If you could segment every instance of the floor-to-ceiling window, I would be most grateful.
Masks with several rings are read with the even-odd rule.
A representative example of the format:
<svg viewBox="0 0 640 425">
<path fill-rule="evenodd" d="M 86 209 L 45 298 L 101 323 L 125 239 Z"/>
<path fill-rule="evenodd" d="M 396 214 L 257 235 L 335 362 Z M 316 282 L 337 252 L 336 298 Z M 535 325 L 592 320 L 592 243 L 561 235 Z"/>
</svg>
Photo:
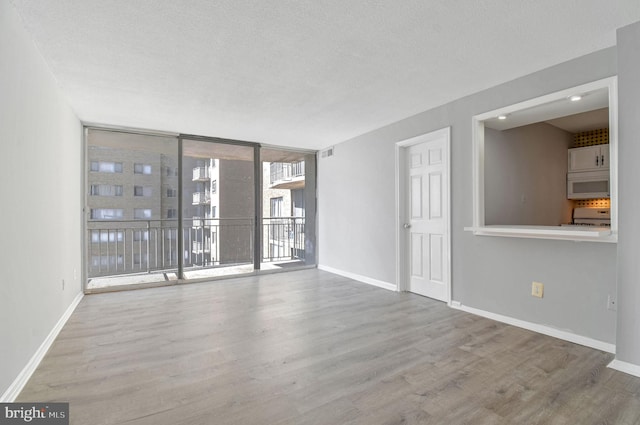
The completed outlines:
<svg viewBox="0 0 640 425">
<path fill-rule="evenodd" d="M 172 136 L 88 128 L 86 132 L 86 221 L 85 250 L 87 275 L 86 290 L 91 291 L 123 286 L 156 284 L 250 273 L 263 269 L 268 270 L 315 265 L 315 153 L 261 147 L 257 144 L 192 136 Z"/>
<path fill-rule="evenodd" d="M 174 213 L 178 205 L 177 193 L 178 185 L 178 151 L 177 138 L 171 137 L 91 129 L 87 131 L 86 146 L 86 232 L 85 239 L 86 253 L 87 289 L 146 283 L 175 278 L 177 266 L 177 218 Z"/>
</svg>

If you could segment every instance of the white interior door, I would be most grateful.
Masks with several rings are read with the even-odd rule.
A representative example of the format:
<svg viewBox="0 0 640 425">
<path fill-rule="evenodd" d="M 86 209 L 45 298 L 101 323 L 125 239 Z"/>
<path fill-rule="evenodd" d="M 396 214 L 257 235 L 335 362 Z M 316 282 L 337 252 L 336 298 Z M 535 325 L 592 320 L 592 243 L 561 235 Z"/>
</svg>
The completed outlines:
<svg viewBox="0 0 640 425">
<path fill-rule="evenodd" d="M 448 302 L 450 298 L 450 285 L 449 250 L 450 238 L 449 231 L 449 130 L 439 131 L 424 136 L 424 141 L 418 137 L 418 143 L 412 144 L 405 148 L 403 172 L 405 181 L 405 199 L 403 228 L 407 260 L 405 264 L 409 291 L 435 299 Z"/>
</svg>

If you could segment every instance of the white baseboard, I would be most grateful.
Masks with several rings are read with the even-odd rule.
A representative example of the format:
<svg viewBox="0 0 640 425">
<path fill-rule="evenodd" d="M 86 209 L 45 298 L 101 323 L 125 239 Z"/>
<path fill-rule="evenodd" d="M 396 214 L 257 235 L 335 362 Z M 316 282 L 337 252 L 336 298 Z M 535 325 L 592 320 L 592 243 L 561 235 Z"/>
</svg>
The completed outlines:
<svg viewBox="0 0 640 425">
<path fill-rule="evenodd" d="M 608 365 L 609 368 L 629 374 L 640 378 L 640 366 L 615 359 Z"/>
<path fill-rule="evenodd" d="M 450 307 L 456 309 L 518 327 L 581 345 L 611 353 L 615 353 L 616 349 L 615 345 L 576 334 L 548 326 L 525 321 L 507 316 L 502 315 L 466 306 L 457 301 L 451 301 Z"/>
<path fill-rule="evenodd" d="M 37 368 L 40 363 L 62 329 L 84 295 L 81 291 L 75 298 L 32 357 L 27 364 L 9 387 L 0 398 L 0 402 L 5 403 L 9 403 L 15 400 Z"/>
<path fill-rule="evenodd" d="M 357 274 L 345 271 L 331 267 L 323 265 L 318 265 L 318 269 L 352 279 L 361 282 L 392 291 L 397 292 L 397 286 L 394 284 L 375 279 Z"/>
</svg>

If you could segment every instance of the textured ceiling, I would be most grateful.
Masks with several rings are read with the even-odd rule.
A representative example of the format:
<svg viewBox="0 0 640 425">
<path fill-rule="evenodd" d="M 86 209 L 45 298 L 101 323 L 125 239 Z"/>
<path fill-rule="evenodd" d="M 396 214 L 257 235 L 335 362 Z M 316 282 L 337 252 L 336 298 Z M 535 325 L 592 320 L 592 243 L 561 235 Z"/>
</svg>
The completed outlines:
<svg viewBox="0 0 640 425">
<path fill-rule="evenodd" d="M 180 0 L 11 0 L 80 119 L 87 122 L 247 140 L 279 145 L 312 148 L 329 146 L 463 96 L 615 44 L 615 29 L 640 19 L 640 0 L 547 0 L 525 1 L 501 0 L 346 0 Z"/>
</svg>

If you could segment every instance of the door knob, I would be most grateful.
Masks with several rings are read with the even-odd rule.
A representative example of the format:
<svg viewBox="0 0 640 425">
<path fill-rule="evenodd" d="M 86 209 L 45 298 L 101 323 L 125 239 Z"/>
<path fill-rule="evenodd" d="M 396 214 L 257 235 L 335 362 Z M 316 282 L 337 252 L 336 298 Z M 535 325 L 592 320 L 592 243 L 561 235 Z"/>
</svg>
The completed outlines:
<svg viewBox="0 0 640 425">
<path fill-rule="evenodd" d="M 411 226 L 411 224 L 407 223 L 406 223 L 402 226 L 406 229 L 409 229 Z"/>
</svg>

